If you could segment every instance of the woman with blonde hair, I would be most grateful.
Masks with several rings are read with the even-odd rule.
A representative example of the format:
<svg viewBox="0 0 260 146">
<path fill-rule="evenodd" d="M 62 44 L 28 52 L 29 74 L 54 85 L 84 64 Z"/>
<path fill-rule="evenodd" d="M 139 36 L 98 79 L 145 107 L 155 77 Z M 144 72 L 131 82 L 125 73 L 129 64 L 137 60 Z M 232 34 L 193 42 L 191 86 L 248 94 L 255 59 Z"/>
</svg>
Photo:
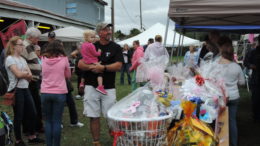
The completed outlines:
<svg viewBox="0 0 260 146">
<path fill-rule="evenodd" d="M 36 111 L 34 102 L 33 101 L 31 94 L 28 88 L 29 84 L 29 82 L 32 78 L 32 74 L 25 60 L 21 56 L 21 54 L 24 48 L 23 40 L 20 37 L 16 36 L 10 39 L 7 46 L 6 51 L 6 55 L 5 66 L 7 71 L 9 82 L 8 92 L 11 92 L 15 90 L 15 103 L 13 107 L 14 115 L 14 127 L 15 137 L 16 139 L 15 146 L 25 146 L 25 144 L 22 139 L 21 130 L 21 126 L 22 124 L 25 120 L 29 122 L 25 122 L 27 125 L 29 133 L 28 140 L 29 138 L 28 143 L 31 144 L 43 143 L 44 141 L 43 140 L 36 137 L 35 132 Z M 28 118 L 29 119 L 24 119 L 24 117 Z"/>
<path fill-rule="evenodd" d="M 98 56 L 99 58 L 101 55 L 101 49 L 97 48 L 99 49 L 97 50 L 93 43 L 94 43 L 98 40 L 97 39 L 95 31 L 91 30 L 86 30 L 83 35 L 84 35 L 84 40 L 86 41 L 82 44 L 81 49 L 81 53 L 84 63 L 89 64 L 98 64 L 99 62 Z M 101 73 L 99 73 L 97 78 L 98 84 L 98 86 L 96 88 L 97 91 L 105 95 L 107 94 L 106 90 L 104 89 L 103 80 L 103 74 Z M 80 85 L 80 86 L 84 85 L 83 81 L 85 82 L 83 79 Z"/>
</svg>

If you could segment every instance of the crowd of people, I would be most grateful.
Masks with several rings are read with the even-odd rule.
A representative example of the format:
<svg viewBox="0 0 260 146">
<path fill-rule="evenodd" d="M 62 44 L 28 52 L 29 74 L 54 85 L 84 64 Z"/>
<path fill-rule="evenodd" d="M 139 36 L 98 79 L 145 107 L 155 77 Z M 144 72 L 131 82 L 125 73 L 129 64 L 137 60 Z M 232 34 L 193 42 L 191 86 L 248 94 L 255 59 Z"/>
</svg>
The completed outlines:
<svg viewBox="0 0 260 146">
<path fill-rule="evenodd" d="M 38 43 L 41 32 L 36 28 L 29 28 L 26 32 L 26 40 L 16 36 L 10 39 L 7 46 L 3 52 L 5 53 L 5 60 L 4 65 L 7 72 L 9 81 L 8 92 L 12 92 L 15 88 L 15 103 L 13 107 L 14 121 L 15 146 L 25 146 L 26 144 L 22 138 L 22 130 L 28 137 L 28 144 L 46 143 L 49 146 L 59 146 L 60 144 L 62 125 L 62 116 L 65 102 L 69 109 L 71 126 L 81 127 L 85 125 L 79 121 L 76 106 L 72 94 L 73 88 L 70 81 L 71 73 L 68 56 L 66 55 L 62 41 L 55 39 L 55 32 L 50 32 L 48 36 L 49 40 L 44 46 L 40 47 Z M 107 112 L 116 102 L 116 90 L 115 83 L 117 71 L 121 71 L 120 78 L 121 85 L 123 85 L 125 80 L 123 75 L 127 74 L 127 83 L 132 86 L 132 92 L 137 88 L 136 75 L 137 69 L 141 62 L 153 59 L 166 54 L 169 56 L 167 51 L 162 44 L 163 39 L 160 35 L 156 35 L 154 39 L 150 38 L 145 46 L 141 46 L 138 40 L 134 41 L 132 50 L 127 43 L 122 47 L 111 40 L 112 33 L 111 29 L 112 25 L 107 23 L 99 23 L 96 27 L 96 31 L 90 30 L 86 30 L 83 35 L 85 40 L 78 48 L 77 53 L 74 52 L 70 55 L 76 58 L 75 68 L 75 72 L 78 77 L 77 87 L 79 96 L 83 98 L 83 114 L 90 119 L 90 130 L 93 140 L 93 145 L 100 146 L 100 122 L 101 112 L 104 117 L 107 117 Z M 245 84 L 244 74 L 241 68 L 234 60 L 234 52 L 231 40 L 225 36 L 220 36 L 219 32 L 213 31 L 206 37 L 204 45 L 199 49 L 194 46 L 190 46 L 184 57 L 184 65 L 191 68 L 196 68 L 207 62 L 215 62 L 223 68 L 223 80 L 225 81 L 228 98 L 227 106 L 229 107 L 229 121 L 230 145 L 237 146 L 237 136 L 236 115 L 240 95 L 238 85 Z M 260 120 L 260 113 L 257 107 L 260 103 L 258 98 L 259 78 L 258 68 L 259 62 L 259 45 L 250 52 L 246 63 L 246 67 L 253 70 L 251 84 L 253 112 L 254 120 Z M 38 137 L 36 133 L 45 133 L 45 137 L 46 141 Z M 140 86 L 144 85 L 140 82 Z"/>
</svg>

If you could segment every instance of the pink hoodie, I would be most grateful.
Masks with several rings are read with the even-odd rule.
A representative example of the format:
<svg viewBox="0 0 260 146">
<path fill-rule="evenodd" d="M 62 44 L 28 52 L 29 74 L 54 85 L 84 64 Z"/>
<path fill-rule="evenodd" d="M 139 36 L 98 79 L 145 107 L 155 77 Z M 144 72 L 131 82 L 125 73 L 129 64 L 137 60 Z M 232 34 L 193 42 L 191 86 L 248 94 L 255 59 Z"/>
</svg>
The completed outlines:
<svg viewBox="0 0 260 146">
<path fill-rule="evenodd" d="M 64 94 L 68 93 L 65 78 L 70 78 L 71 76 L 71 72 L 69 66 L 69 62 L 67 57 L 58 57 L 52 58 L 42 57 L 42 78 L 41 89 L 41 93 L 63 94 Z"/>
<path fill-rule="evenodd" d="M 132 65 L 130 69 L 130 71 L 134 70 L 138 69 L 137 68 L 140 64 L 140 60 L 144 55 L 144 50 L 142 46 L 140 46 L 137 48 L 136 49 L 134 53 L 131 61 Z"/>
</svg>

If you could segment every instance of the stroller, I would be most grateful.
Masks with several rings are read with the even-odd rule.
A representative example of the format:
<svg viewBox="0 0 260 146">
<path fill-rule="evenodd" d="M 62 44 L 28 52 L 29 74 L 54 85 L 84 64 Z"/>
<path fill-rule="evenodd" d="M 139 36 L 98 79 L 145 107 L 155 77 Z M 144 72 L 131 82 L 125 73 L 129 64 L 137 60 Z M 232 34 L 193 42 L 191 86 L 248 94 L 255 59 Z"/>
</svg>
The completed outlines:
<svg viewBox="0 0 260 146">
<path fill-rule="evenodd" d="M 5 112 L 1 112 L 0 121 L 0 146 L 3 146 L 8 145 L 13 143 L 12 139 L 11 138 L 11 133 L 13 128 L 13 124 L 9 117 Z"/>
</svg>

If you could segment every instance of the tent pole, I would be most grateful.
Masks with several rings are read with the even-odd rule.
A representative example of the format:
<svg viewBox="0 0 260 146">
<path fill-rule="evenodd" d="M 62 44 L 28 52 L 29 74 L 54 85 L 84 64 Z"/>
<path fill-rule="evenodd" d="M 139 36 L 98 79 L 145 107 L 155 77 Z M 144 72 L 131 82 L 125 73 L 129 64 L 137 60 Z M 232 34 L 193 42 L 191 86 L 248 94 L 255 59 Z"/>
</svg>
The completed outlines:
<svg viewBox="0 0 260 146">
<path fill-rule="evenodd" d="M 181 38 L 182 34 L 180 34 L 179 39 L 178 46 L 177 55 L 177 59 L 176 59 L 178 63 L 179 58 L 178 60 L 180 49 Z"/>
<path fill-rule="evenodd" d="M 170 58 L 172 62 L 173 56 L 173 51 L 175 44 L 174 46 L 175 43 L 176 33 L 175 29 L 174 32 L 173 43 L 171 51 L 171 57 Z"/>
<path fill-rule="evenodd" d="M 243 50 L 247 50 L 247 44 L 245 40 L 243 40 Z M 245 58 L 245 55 L 242 57 Z M 238 53 L 236 52 L 236 53 Z M 244 53 L 244 54 L 246 54 Z M 238 54 L 237 54 L 238 55 Z"/>
<path fill-rule="evenodd" d="M 182 36 L 181 48 L 180 52 L 180 56 L 182 56 L 183 45 L 184 37 L 184 32 Z"/>
<path fill-rule="evenodd" d="M 167 38 L 168 34 L 169 21 L 169 17 L 168 16 L 167 20 L 165 32 L 164 41 L 163 47 L 166 47 Z"/>
</svg>

